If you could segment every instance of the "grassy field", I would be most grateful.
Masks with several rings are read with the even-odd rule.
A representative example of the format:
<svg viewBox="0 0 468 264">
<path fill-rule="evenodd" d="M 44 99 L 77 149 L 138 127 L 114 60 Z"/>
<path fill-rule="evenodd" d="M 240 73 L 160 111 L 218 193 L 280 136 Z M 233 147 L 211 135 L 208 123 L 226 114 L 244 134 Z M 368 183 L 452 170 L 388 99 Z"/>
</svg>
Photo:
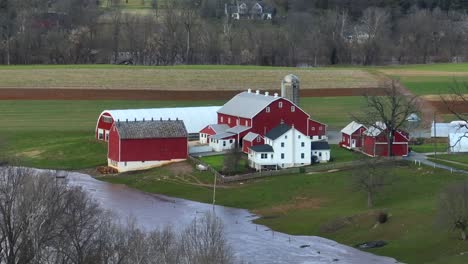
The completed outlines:
<svg viewBox="0 0 468 264">
<path fill-rule="evenodd" d="M 459 253 L 468 251 L 468 243 L 459 241 L 456 233 L 438 229 L 434 225 L 434 216 L 436 208 L 436 198 L 442 187 L 451 182 L 467 178 L 465 176 L 426 167 L 416 167 L 406 165 L 396 169 L 399 177 L 386 191 L 377 196 L 375 209 L 367 210 L 365 195 L 351 187 L 350 173 L 346 171 L 310 175 L 303 174 L 275 177 L 257 180 L 239 185 L 233 185 L 217 188 L 217 203 L 228 206 L 250 209 L 265 217 L 256 221 L 279 231 L 295 234 L 323 236 L 350 245 L 371 240 L 385 240 L 390 243 L 382 248 L 369 251 L 373 253 L 394 257 L 406 263 L 466 263 L 468 256 L 459 256 Z M 103 179 L 110 182 L 125 184 L 144 191 L 164 194 L 209 203 L 213 197 L 211 187 L 198 184 L 183 183 L 173 179 L 165 172 L 162 179 L 160 171 L 156 170 L 139 175 L 131 175 L 115 177 L 104 177 Z M 376 225 L 375 213 L 380 210 L 386 210 L 391 216 L 388 223 Z M 210 183 L 212 179 L 204 175 L 199 182 Z"/>
<path fill-rule="evenodd" d="M 224 163 L 225 155 L 216 155 L 214 156 L 209 156 L 201 157 L 200 160 L 206 163 L 219 172 L 222 173 Z M 248 170 L 248 166 L 247 155 L 242 155 L 242 159 L 240 161 L 236 170 L 236 173 L 244 173 Z"/>
<path fill-rule="evenodd" d="M 135 66 L 96 65 L 60 66 L 0 66 L 0 87 L 15 88 L 88 88 L 111 89 L 145 89 L 168 90 L 244 90 L 248 88 L 265 90 L 280 89 L 281 80 L 288 74 L 293 73 L 301 78 L 301 89 L 330 88 L 366 88 L 379 87 L 379 81 L 375 76 L 365 70 L 348 68 L 316 68 L 310 69 L 245 66 L 202 66 L 158 67 Z"/>
<path fill-rule="evenodd" d="M 435 147 L 433 143 L 425 143 L 427 144 L 417 145 L 410 145 L 410 148 L 414 151 L 420 153 L 428 153 L 436 151 L 439 152 L 447 152 L 448 147 L 447 144 L 441 143 L 437 143 Z"/>
</svg>

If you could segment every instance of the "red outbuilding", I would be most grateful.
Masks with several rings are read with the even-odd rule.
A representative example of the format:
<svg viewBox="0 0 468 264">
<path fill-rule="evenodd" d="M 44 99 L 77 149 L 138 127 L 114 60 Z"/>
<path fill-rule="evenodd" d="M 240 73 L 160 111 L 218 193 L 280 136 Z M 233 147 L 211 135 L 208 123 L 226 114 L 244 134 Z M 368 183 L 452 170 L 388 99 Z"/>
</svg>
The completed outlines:
<svg viewBox="0 0 468 264">
<path fill-rule="evenodd" d="M 250 132 L 243 138 L 242 151 L 247 154 L 249 153 L 249 148 L 253 146 L 259 145 L 263 145 L 264 143 L 264 139 L 261 135 L 254 133 Z"/>
<path fill-rule="evenodd" d="M 363 141 L 362 152 L 367 155 L 372 157 L 383 156 L 388 156 L 387 127 L 382 123 L 378 122 L 363 133 Z M 396 130 L 393 135 L 394 140 L 392 146 L 393 156 L 408 156 L 408 150 L 409 134 L 401 130 Z"/>
<path fill-rule="evenodd" d="M 109 133 L 108 156 L 108 165 L 116 169 L 120 172 L 146 169 L 163 165 L 172 162 L 186 160 L 188 156 L 188 135 L 183 121 L 179 120 L 158 120 L 155 121 L 114 122 Z"/>
<path fill-rule="evenodd" d="M 341 130 L 342 135 L 342 139 L 340 143 L 339 144 L 340 146 L 348 149 L 352 149 L 361 148 L 363 144 L 363 133 L 368 129 L 363 125 L 354 121 L 350 122 L 346 127 Z"/>
</svg>

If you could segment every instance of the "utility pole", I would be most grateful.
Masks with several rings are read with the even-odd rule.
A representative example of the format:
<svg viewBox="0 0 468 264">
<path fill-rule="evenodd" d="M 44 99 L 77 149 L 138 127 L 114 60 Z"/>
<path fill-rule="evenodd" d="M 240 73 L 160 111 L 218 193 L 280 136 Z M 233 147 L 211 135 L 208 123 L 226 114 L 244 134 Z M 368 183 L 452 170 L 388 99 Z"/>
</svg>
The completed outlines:
<svg viewBox="0 0 468 264">
<path fill-rule="evenodd" d="M 216 188 L 217 178 L 217 174 L 215 171 L 214 176 L 213 192 L 213 212 L 215 209 L 215 202 Z"/>
</svg>

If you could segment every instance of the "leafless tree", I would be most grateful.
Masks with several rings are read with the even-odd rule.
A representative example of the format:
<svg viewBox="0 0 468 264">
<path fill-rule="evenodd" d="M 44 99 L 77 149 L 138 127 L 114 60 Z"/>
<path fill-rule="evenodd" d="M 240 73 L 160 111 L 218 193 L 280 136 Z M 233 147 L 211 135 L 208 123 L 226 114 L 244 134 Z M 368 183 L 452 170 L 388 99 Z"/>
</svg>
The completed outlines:
<svg viewBox="0 0 468 264">
<path fill-rule="evenodd" d="M 235 145 L 235 147 L 229 150 L 224 157 L 223 166 L 223 172 L 227 174 L 231 174 L 235 173 L 239 170 L 240 162 L 242 158 L 242 153 L 239 147 Z"/>
<path fill-rule="evenodd" d="M 463 132 L 463 128 L 468 130 L 468 112 L 465 110 L 468 109 L 468 83 L 462 83 L 455 80 L 450 87 L 450 94 L 442 94 L 441 99 L 451 114 L 452 113 L 458 120 L 466 122 L 464 124 L 459 122 L 459 127 Z M 464 132 L 464 134 L 459 137 L 455 142 L 451 142 L 451 146 L 449 147 L 454 147 L 460 143 L 464 139 L 468 138 L 468 132 Z"/>
<path fill-rule="evenodd" d="M 361 22 L 363 30 L 358 32 L 358 38 L 362 37 L 362 43 L 364 54 L 363 64 L 369 65 L 375 62 L 380 50 L 379 49 L 385 44 L 384 40 L 385 36 L 388 36 L 389 26 L 389 20 L 390 16 L 387 10 L 379 8 L 372 8 L 365 9 L 361 18 Z M 357 42 L 360 42 L 359 38 Z M 362 36 L 360 34 L 365 34 Z"/>
<path fill-rule="evenodd" d="M 467 239 L 466 229 L 468 228 L 468 181 L 463 182 L 453 183 L 446 187 L 441 194 L 439 200 L 438 212 L 436 220 L 437 225 L 441 227 L 447 228 L 451 230 L 458 230 L 460 233 L 462 241 Z"/>
<path fill-rule="evenodd" d="M 367 94 L 364 96 L 365 100 L 365 107 L 361 113 L 352 117 L 358 121 L 358 122 L 367 126 L 385 133 L 388 147 L 388 155 L 389 157 L 393 156 L 393 150 L 394 136 L 397 131 L 404 128 L 408 116 L 413 113 L 419 113 L 418 97 L 405 95 L 398 87 L 399 83 L 393 80 L 391 83 L 387 83 L 383 96 L 378 95 Z M 382 125 L 375 125 L 378 121 Z"/>
<path fill-rule="evenodd" d="M 375 196 L 380 192 L 384 190 L 384 188 L 390 185 L 394 182 L 395 178 L 390 166 L 389 166 L 382 160 L 377 158 L 375 159 L 370 159 L 366 158 L 361 160 L 363 165 L 358 167 L 352 171 L 352 185 L 355 190 L 364 192 L 367 196 L 367 207 L 372 208 L 374 204 Z"/>
</svg>

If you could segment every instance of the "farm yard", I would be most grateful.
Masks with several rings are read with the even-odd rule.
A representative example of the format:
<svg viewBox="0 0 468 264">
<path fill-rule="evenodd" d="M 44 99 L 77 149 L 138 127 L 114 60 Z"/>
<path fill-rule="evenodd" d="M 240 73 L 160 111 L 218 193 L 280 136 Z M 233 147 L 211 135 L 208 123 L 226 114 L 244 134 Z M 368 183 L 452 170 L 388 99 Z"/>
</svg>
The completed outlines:
<svg viewBox="0 0 468 264">
<path fill-rule="evenodd" d="M 451 73 L 458 72 L 464 79 L 463 71 L 468 69 L 468 64 L 398 67 L 356 68 L 326 68 L 310 69 L 228 66 L 137 67 L 100 65 L 91 66 L 0 66 L 0 100 L 0 146 L 2 154 L 16 164 L 41 168 L 80 170 L 95 168 L 106 163 L 107 144 L 95 142 L 94 131 L 99 113 L 106 109 L 223 105 L 230 91 L 234 93 L 248 88 L 272 91 L 279 90 L 281 79 L 288 73 L 296 73 L 301 79 L 302 88 L 301 106 L 312 118 L 325 122 L 330 129 L 339 130 L 351 120 L 350 114 L 359 111 L 363 105 L 362 95 L 363 89 L 378 89 L 382 83 L 382 74 L 399 78 L 412 93 L 435 96 L 450 84 Z M 262 216 L 257 222 L 286 233 L 323 236 L 351 246 L 364 241 L 383 239 L 390 243 L 386 246 L 369 252 L 393 257 L 407 263 L 467 263 L 467 256 L 459 253 L 468 251 L 467 243 L 457 240 L 457 233 L 436 229 L 433 224 L 438 193 L 449 182 L 466 179 L 465 175 L 402 163 L 397 167 L 399 179 L 376 198 L 376 208 L 370 210 L 365 207 L 365 194 L 354 190 L 349 179 L 350 171 L 330 171 L 274 177 L 221 186 L 217 192 L 217 203 L 228 206 L 247 208 Z M 184 162 L 179 164 L 137 173 L 127 173 L 117 176 L 100 176 L 101 180 L 122 184 L 145 191 L 211 203 L 213 175 L 195 171 L 192 164 Z M 344 162 L 356 160 L 362 157 L 332 144 L 332 162 Z M 375 216 L 380 211 L 386 211 L 391 215 L 388 223 L 375 226 Z M 176 97 L 172 94 L 149 96 L 162 90 L 175 91 L 178 95 L 186 93 L 188 97 Z M 222 160 L 216 156 L 211 162 L 220 168 Z M 426 89 L 425 81 L 430 81 L 436 89 Z M 428 144 L 417 148 L 431 151 L 432 145 Z M 56 89 L 46 93 L 33 93 L 47 89 Z M 91 91 L 102 91 L 96 99 Z M 424 78 L 425 74 L 437 76 L 431 79 Z M 79 93 L 84 94 L 84 98 L 73 97 Z M 409 75 L 408 70 L 421 75 Z M 139 95 L 146 100 L 131 97 Z M 447 77 L 440 82 L 438 76 Z M 193 98 L 194 93 L 202 95 Z"/>
</svg>

